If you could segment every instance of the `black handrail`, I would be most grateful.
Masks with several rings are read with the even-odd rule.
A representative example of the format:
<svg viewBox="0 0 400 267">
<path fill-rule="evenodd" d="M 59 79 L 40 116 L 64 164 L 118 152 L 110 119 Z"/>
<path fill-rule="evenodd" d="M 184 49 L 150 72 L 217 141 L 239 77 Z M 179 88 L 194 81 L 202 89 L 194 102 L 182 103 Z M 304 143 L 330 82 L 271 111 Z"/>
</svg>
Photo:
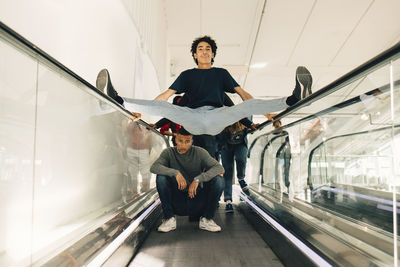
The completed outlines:
<svg viewBox="0 0 400 267">
<path fill-rule="evenodd" d="M 248 151 L 248 157 L 250 157 L 251 151 L 255 144 L 259 139 L 263 137 L 280 131 L 284 129 L 289 128 L 293 126 L 316 118 L 321 116 L 338 110 L 362 101 L 359 95 L 355 97 L 340 103 L 320 111 L 316 113 L 300 119 L 266 133 L 259 136 L 253 140 Z M 365 95 L 372 95 L 381 94 L 386 92 L 390 90 L 390 84 L 387 84 L 380 87 L 374 89 L 365 93 Z M 400 80 L 396 80 L 394 83 L 394 86 L 400 86 Z"/>
<path fill-rule="evenodd" d="M 373 71 L 378 67 L 388 63 L 390 60 L 394 60 L 400 57 L 400 41 L 398 43 L 381 53 L 366 62 L 358 67 L 339 78 L 332 82 L 326 86 L 315 92 L 308 97 L 300 101 L 294 105 L 289 107 L 285 110 L 274 117 L 274 120 L 278 120 L 288 115 L 301 108 L 309 105 L 317 100 L 322 98 L 334 92 L 358 79 L 363 76 L 367 75 Z M 268 120 L 259 125 L 259 127 L 255 130 L 250 131 L 249 133 L 253 133 L 255 131 L 263 129 L 266 126 L 272 123 L 274 121 Z"/>
<path fill-rule="evenodd" d="M 19 34 L 6 25 L 0 20 L 0 29 L 9 35 L 12 39 L 16 40 L 34 54 L 36 54 L 43 58 L 55 66 L 71 76 L 83 84 L 90 89 L 96 94 L 100 95 L 101 97 L 106 99 L 113 107 L 118 109 L 121 112 L 125 114 L 128 118 L 134 119 L 132 113 L 127 110 L 120 105 L 113 99 L 99 90 L 84 79 L 75 73 L 64 65 L 48 54 Z M 163 138 L 167 145 L 170 146 L 167 138 L 159 132 L 151 127 L 149 124 L 142 120 L 138 120 L 137 122 L 144 126 L 148 129 L 155 133 Z"/>
</svg>

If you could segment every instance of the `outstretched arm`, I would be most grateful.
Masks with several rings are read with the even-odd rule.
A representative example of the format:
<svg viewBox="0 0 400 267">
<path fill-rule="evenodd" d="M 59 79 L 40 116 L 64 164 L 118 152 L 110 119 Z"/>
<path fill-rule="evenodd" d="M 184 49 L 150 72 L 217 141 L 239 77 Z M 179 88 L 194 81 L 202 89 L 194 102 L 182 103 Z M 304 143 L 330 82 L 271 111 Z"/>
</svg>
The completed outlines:
<svg viewBox="0 0 400 267">
<path fill-rule="evenodd" d="M 242 88 L 239 86 L 235 87 L 234 88 L 235 92 L 240 96 L 243 101 L 250 99 L 253 99 L 254 97 Z"/>
<path fill-rule="evenodd" d="M 166 90 L 156 97 L 155 100 L 162 100 L 166 101 L 170 98 L 169 97 L 176 93 L 176 91 L 172 89 L 168 89 Z"/>
</svg>

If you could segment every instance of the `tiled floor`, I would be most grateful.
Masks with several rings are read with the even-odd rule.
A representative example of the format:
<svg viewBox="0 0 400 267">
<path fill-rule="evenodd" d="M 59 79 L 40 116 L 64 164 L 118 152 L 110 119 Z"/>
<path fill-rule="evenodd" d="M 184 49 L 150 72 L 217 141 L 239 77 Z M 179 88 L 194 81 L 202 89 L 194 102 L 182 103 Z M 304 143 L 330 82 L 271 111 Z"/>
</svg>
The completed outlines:
<svg viewBox="0 0 400 267">
<path fill-rule="evenodd" d="M 268 246 L 251 226 L 243 215 L 236 209 L 234 213 L 225 214 L 225 204 L 221 203 L 220 207 L 215 217 L 215 222 L 222 227 L 222 231 L 218 233 L 213 233 L 198 229 L 198 222 L 189 222 L 187 217 L 177 217 L 177 229 L 168 233 L 159 233 L 156 229 L 160 223 L 152 231 L 139 251 L 137 255 L 129 266 L 146 266 L 150 267 L 161 266 L 186 266 L 199 266 L 203 267 L 214 266 L 283 266 L 279 260 Z"/>
</svg>

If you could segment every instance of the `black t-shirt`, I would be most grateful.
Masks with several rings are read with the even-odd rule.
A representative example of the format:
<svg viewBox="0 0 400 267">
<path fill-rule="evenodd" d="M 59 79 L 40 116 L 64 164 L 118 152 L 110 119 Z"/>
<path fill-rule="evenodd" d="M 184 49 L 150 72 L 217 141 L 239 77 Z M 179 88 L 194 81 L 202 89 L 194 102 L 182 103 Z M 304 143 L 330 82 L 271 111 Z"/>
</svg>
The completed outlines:
<svg viewBox="0 0 400 267">
<path fill-rule="evenodd" d="M 233 145 L 240 144 L 244 144 L 245 142 L 245 140 L 244 140 L 247 134 L 247 129 L 240 131 L 234 134 L 233 134 L 229 132 L 227 136 L 226 142 L 229 144 Z"/>
<path fill-rule="evenodd" d="M 235 87 L 239 86 L 227 70 L 220 68 L 201 69 L 196 68 L 183 71 L 169 88 L 174 90 L 179 94 L 184 92 L 188 99 L 187 107 L 196 108 L 206 106 L 222 107 L 224 103 L 225 92 L 235 93 L 234 88 Z"/>
</svg>

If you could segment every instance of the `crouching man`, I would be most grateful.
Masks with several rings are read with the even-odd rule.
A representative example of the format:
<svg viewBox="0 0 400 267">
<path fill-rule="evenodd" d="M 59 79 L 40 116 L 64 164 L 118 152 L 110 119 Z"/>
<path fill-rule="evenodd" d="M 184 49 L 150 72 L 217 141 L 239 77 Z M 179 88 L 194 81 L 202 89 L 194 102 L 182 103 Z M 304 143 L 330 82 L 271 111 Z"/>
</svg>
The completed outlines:
<svg viewBox="0 0 400 267">
<path fill-rule="evenodd" d="M 213 232 L 221 231 L 221 227 L 214 222 L 213 218 L 215 214 L 220 197 L 224 187 L 224 180 L 221 176 L 224 172 L 223 167 L 213 158 L 209 154 L 205 149 L 196 146 L 192 146 L 193 140 L 193 136 L 183 128 L 180 128 L 175 138 L 176 146 L 165 149 L 151 167 L 150 172 L 157 174 L 156 183 L 157 189 L 161 202 L 164 220 L 157 230 L 161 232 L 167 232 L 176 229 L 176 222 L 175 215 L 184 216 L 189 216 L 189 220 L 195 220 L 200 217 L 199 228 L 205 230 Z"/>
</svg>

